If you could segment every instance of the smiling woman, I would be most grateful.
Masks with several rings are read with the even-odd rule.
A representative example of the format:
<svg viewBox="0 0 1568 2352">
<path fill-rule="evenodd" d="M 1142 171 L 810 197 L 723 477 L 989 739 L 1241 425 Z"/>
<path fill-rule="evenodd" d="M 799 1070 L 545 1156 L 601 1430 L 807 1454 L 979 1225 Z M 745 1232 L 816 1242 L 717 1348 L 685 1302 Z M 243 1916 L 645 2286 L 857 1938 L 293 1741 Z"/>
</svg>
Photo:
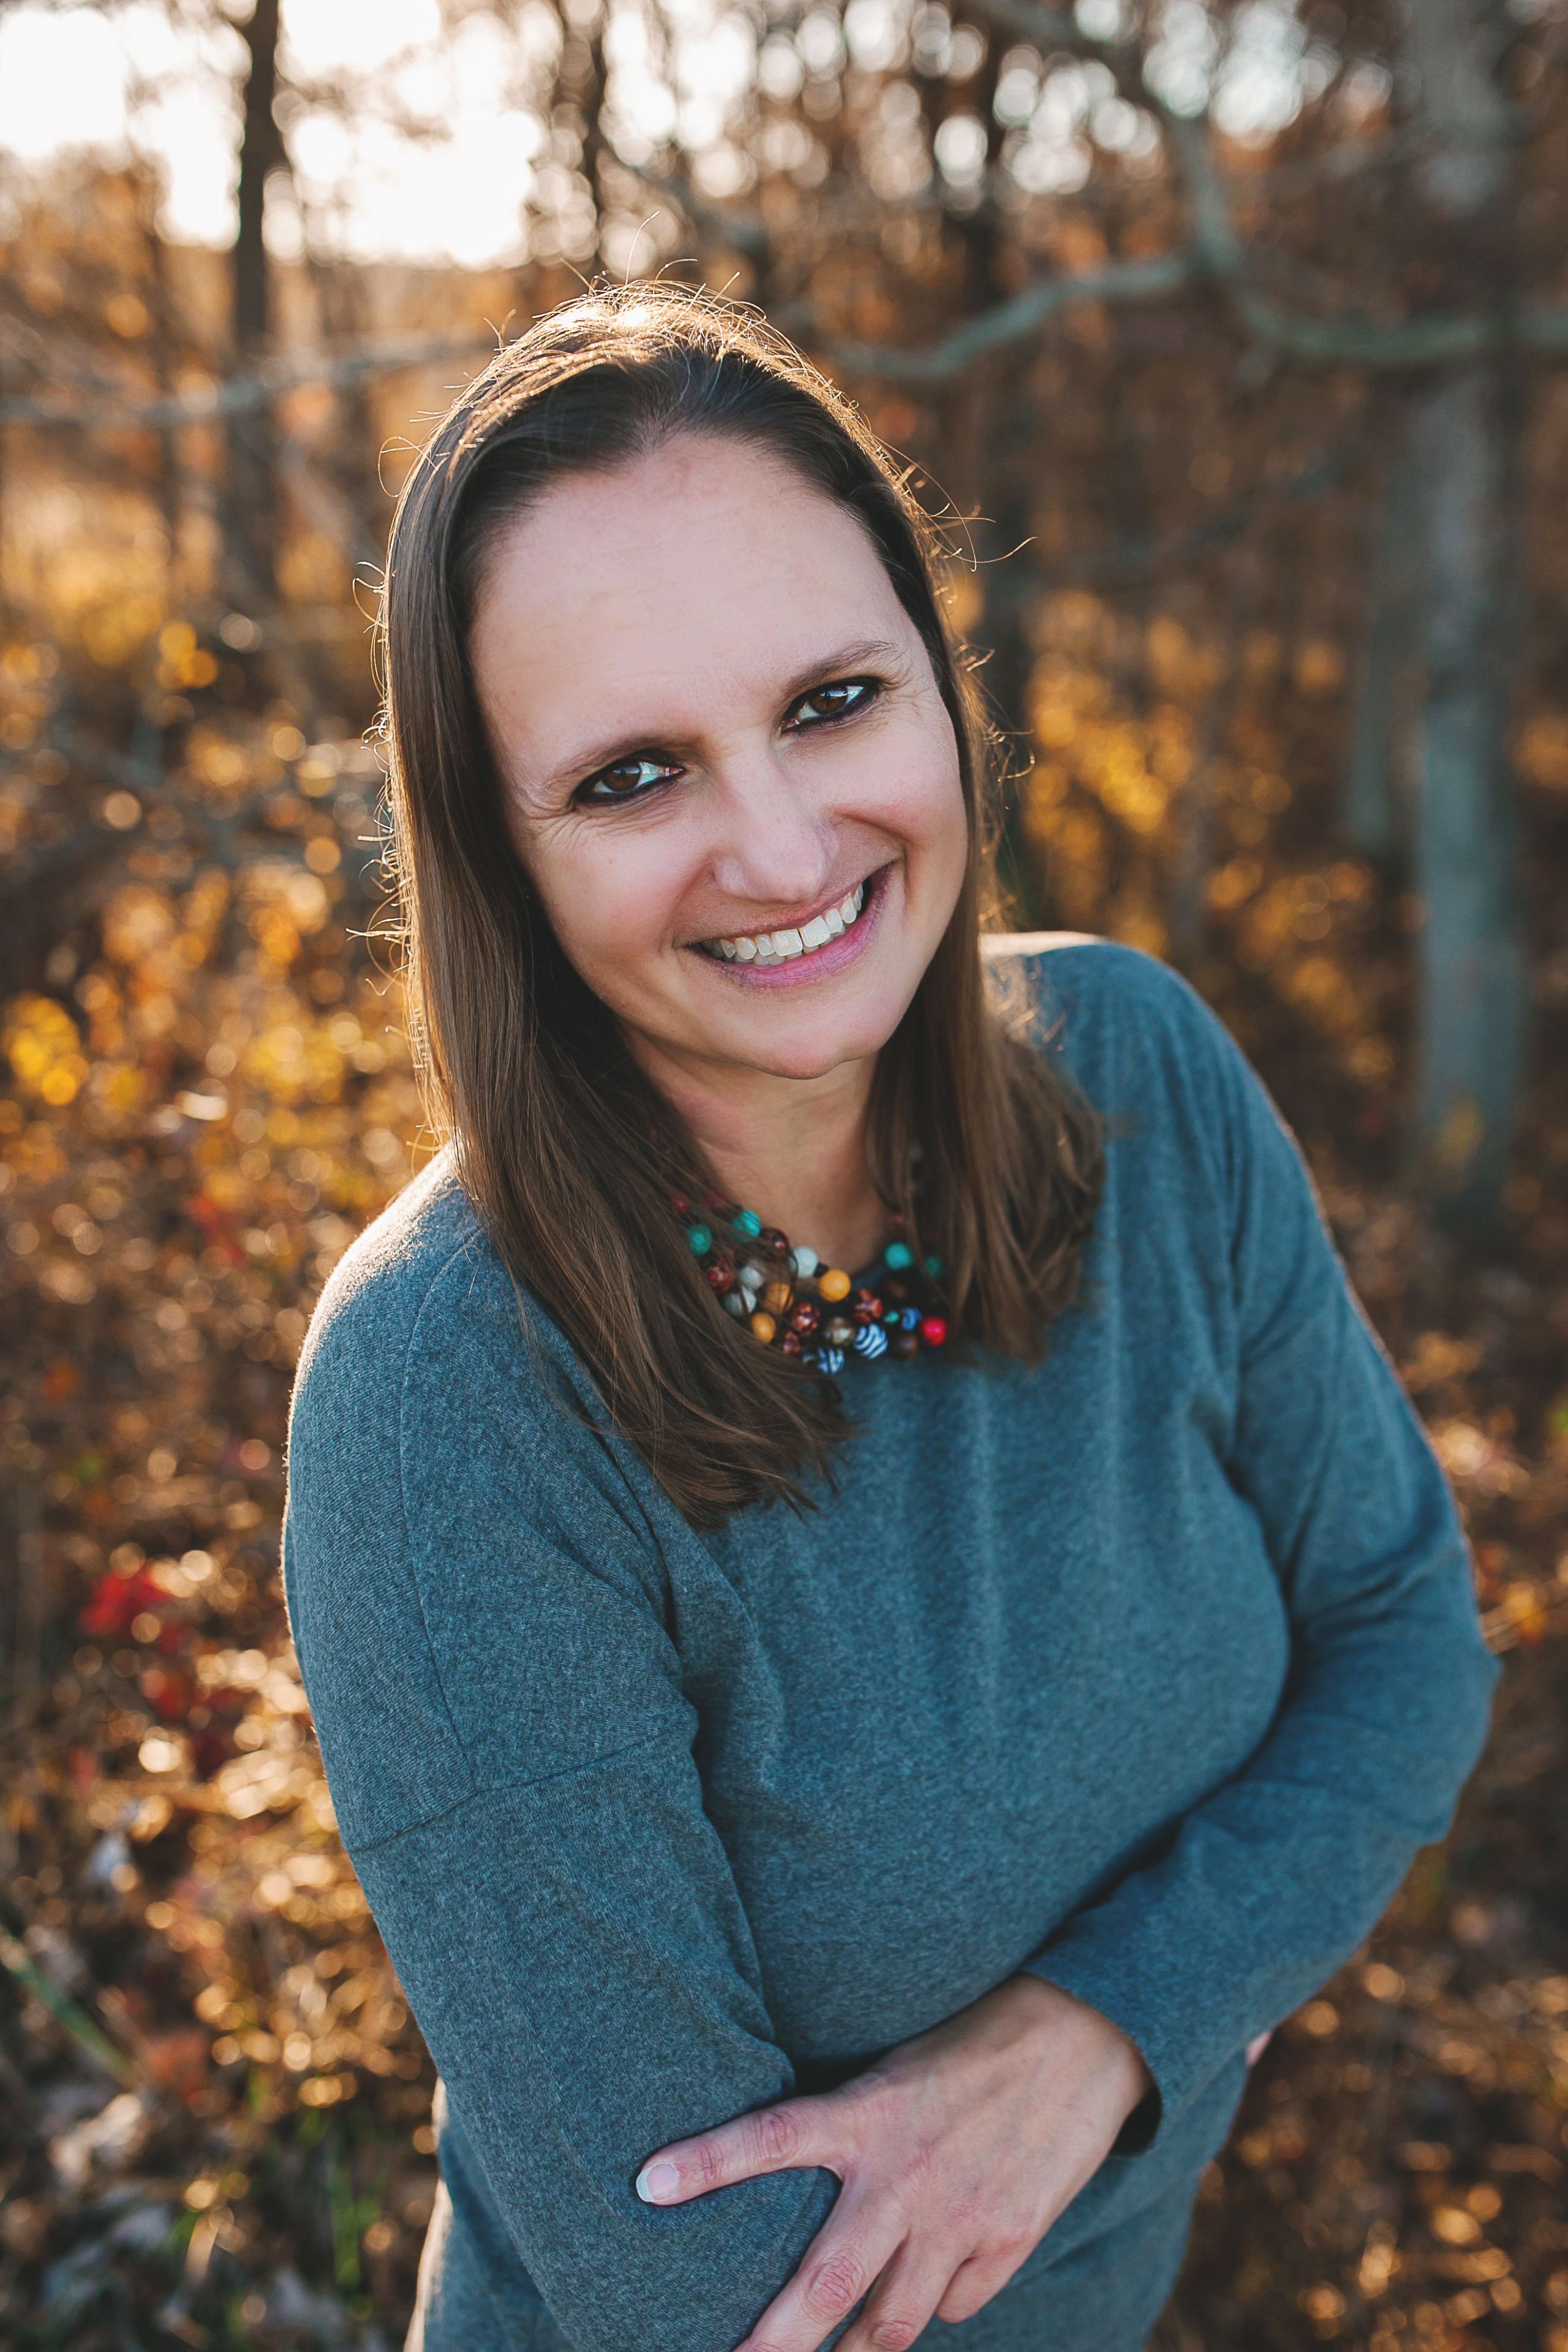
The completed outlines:
<svg viewBox="0 0 1568 2352">
<path fill-rule="evenodd" d="M 895 1220 L 943 1265 L 947 1326 L 1013 1356 L 1035 1360 L 1073 1290 L 1100 1171 L 1097 1128 L 1068 1080 L 994 1011 L 979 950 L 991 889 L 983 727 L 935 593 L 936 536 L 849 404 L 744 313 L 641 289 L 554 313 L 475 383 L 437 431 L 406 488 L 393 535 L 384 628 L 395 814 L 416 1004 L 464 1185 L 501 1255 L 570 1334 L 624 1433 L 689 1517 L 709 1523 L 828 1468 L 846 1423 L 784 1317 L 766 1353 L 724 1320 L 713 1293 L 726 1268 L 692 1252 L 670 1196 L 752 1203 L 831 1267 L 870 1267 Z"/>
<path fill-rule="evenodd" d="M 939 603 L 933 532 L 852 408 L 750 317 L 701 299 L 641 289 L 588 299 L 538 324 L 459 397 L 411 475 L 394 531 L 383 642 L 412 1002 L 448 1149 L 339 1263 L 306 1341 L 292 1416 L 284 1565 L 290 1615 L 342 1832 L 438 2067 L 441 2178 L 409 2352 L 900 2352 L 939 2327 L 967 2352 L 1140 2352 L 1176 2272 L 1202 2168 L 1225 2138 L 1257 2041 L 1323 1980 L 1371 1927 L 1420 1841 L 1440 1834 L 1483 1733 L 1494 1669 L 1479 1638 L 1464 1543 L 1438 1467 L 1345 1283 L 1297 1150 L 1243 1058 L 1190 990 L 1150 960 L 1097 940 L 983 936 L 990 902 L 983 731 Z"/>
</svg>

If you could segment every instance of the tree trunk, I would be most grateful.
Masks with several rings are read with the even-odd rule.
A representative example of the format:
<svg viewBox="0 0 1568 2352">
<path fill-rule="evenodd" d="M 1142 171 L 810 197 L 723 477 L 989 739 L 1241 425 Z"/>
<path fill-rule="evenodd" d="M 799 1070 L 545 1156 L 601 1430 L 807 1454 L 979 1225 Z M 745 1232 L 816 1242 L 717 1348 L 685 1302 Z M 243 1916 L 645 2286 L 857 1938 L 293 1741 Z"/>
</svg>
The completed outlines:
<svg viewBox="0 0 1568 2352">
<path fill-rule="evenodd" d="M 1416 1106 L 1409 1142 L 1410 1167 L 1447 1224 L 1481 1231 L 1496 1221 L 1518 1112 L 1528 997 L 1515 856 L 1515 812 L 1507 744 L 1511 647 L 1517 636 L 1516 485 L 1517 404 L 1505 336 L 1514 175 L 1514 124 L 1497 71 L 1510 32 L 1505 0 L 1405 0 L 1405 51 L 1422 151 L 1417 182 L 1441 236 L 1448 297 L 1491 308 L 1500 332 L 1492 353 L 1430 377 L 1415 397 L 1410 423 L 1424 688 L 1415 750 L 1415 883 L 1422 905 Z"/>
<path fill-rule="evenodd" d="M 256 0 L 253 15 L 240 29 L 248 52 L 239 160 L 237 233 L 231 257 L 232 346 L 237 366 L 253 365 L 267 353 L 272 324 L 268 265 L 264 238 L 265 192 L 268 175 L 284 161 L 283 144 L 274 114 L 280 0 Z M 265 406 L 231 418 L 227 438 L 227 489 L 225 541 L 229 570 L 228 593 L 243 608 L 266 608 L 273 603 L 276 586 L 277 457 L 273 420 Z"/>
<path fill-rule="evenodd" d="M 1415 881 L 1425 917 L 1419 936 L 1420 1025 L 1417 1095 L 1412 1144 L 1416 1171 L 1449 1223 L 1480 1228 L 1496 1217 L 1516 1119 L 1523 1056 L 1527 977 L 1516 877 L 1515 814 L 1507 747 L 1510 654 L 1515 597 L 1512 443 L 1507 392 L 1494 365 L 1484 364 L 1435 382 L 1418 397 L 1411 428 L 1421 484 L 1424 696 L 1416 742 L 1417 827 Z"/>
<path fill-rule="evenodd" d="M 1406 847 L 1409 817 L 1399 790 L 1410 747 L 1418 590 L 1416 546 L 1420 512 L 1410 415 L 1405 411 L 1397 421 L 1397 436 L 1374 521 L 1370 565 L 1369 610 L 1362 650 L 1343 783 L 1342 825 L 1349 846 L 1387 867 Z"/>
</svg>

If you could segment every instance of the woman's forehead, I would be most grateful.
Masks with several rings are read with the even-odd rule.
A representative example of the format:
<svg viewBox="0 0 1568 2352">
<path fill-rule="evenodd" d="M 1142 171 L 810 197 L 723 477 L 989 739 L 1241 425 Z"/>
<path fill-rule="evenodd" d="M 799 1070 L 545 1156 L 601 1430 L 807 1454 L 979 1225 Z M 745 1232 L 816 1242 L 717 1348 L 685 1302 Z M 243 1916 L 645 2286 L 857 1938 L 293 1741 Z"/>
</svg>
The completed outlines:
<svg viewBox="0 0 1568 2352">
<path fill-rule="evenodd" d="M 549 731 L 589 694 L 601 719 L 624 708 L 630 724 L 658 725 L 657 706 L 688 688 L 770 693 L 839 646 L 875 637 L 901 643 L 910 628 L 870 538 L 853 514 L 770 454 L 731 441 L 689 439 L 605 472 L 575 475 L 554 486 L 498 538 L 474 618 L 474 658 L 481 696 L 509 733 Z"/>
</svg>

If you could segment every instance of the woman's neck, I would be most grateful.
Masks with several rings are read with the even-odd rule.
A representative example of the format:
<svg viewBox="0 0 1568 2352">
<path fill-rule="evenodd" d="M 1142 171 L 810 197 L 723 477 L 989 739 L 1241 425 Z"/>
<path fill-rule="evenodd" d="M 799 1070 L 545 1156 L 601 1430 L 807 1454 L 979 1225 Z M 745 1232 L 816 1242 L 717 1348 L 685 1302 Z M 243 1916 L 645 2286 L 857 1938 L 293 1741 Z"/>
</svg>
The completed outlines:
<svg viewBox="0 0 1568 2352">
<path fill-rule="evenodd" d="M 876 1059 L 846 1064 L 818 1078 L 793 1079 L 759 1072 L 694 1065 L 634 1038 L 631 1048 L 657 1087 L 681 1115 L 720 1187 L 737 1206 L 755 1211 L 765 1225 L 778 1227 L 797 1245 L 809 1245 L 825 1262 L 854 1271 L 878 1256 L 887 1238 L 887 1213 L 871 1181 L 867 1150 L 868 1114 Z"/>
</svg>

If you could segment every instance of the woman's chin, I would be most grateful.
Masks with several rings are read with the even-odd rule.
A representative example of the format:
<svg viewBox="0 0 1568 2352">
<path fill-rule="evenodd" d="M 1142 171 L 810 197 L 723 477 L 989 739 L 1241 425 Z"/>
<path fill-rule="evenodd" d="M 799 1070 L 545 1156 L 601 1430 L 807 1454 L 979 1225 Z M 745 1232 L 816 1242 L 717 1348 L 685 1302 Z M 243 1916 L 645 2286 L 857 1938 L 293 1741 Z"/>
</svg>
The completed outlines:
<svg viewBox="0 0 1568 2352">
<path fill-rule="evenodd" d="M 844 1065 L 874 1057 L 896 1032 L 913 991 L 888 986 L 883 982 L 857 989 L 799 990 L 784 994 L 756 995 L 710 1030 L 713 1050 L 728 1061 L 782 1078 L 805 1080 L 821 1077 Z"/>
</svg>

